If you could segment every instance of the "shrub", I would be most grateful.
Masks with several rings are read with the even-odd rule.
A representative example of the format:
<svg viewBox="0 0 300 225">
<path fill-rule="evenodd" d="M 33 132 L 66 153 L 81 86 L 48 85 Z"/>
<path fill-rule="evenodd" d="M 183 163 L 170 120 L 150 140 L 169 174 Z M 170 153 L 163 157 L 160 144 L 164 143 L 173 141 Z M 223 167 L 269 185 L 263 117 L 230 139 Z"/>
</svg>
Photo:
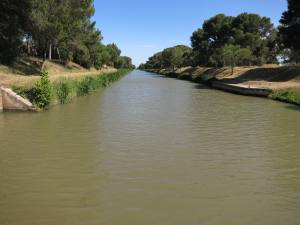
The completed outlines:
<svg viewBox="0 0 300 225">
<path fill-rule="evenodd" d="M 84 78 L 78 82 L 77 87 L 77 96 L 82 96 L 86 95 L 90 93 L 92 88 L 91 87 L 91 79 L 93 78 L 89 77 L 86 77 Z"/>
<path fill-rule="evenodd" d="M 34 87 L 25 91 L 26 96 L 36 107 L 45 109 L 46 108 L 49 106 L 51 99 L 52 90 L 50 82 L 48 75 L 48 72 L 45 70 L 44 69 L 41 73 L 41 79 L 37 82 L 35 83 Z"/>
</svg>

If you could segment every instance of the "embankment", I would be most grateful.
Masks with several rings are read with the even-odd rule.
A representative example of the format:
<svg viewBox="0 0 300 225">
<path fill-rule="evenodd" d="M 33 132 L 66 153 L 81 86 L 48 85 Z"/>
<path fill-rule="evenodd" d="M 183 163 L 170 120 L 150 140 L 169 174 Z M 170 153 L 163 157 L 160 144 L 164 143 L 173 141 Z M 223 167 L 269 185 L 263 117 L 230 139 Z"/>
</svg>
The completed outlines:
<svg viewBox="0 0 300 225">
<path fill-rule="evenodd" d="M 40 79 L 41 67 L 43 61 L 38 58 L 26 57 L 24 58 L 20 58 L 13 64 L 9 66 L 0 64 L 0 86 L 10 87 L 15 86 L 28 86 L 33 85 L 36 81 Z M 98 69 L 93 68 L 87 69 L 75 63 L 71 62 L 67 63 L 66 65 L 54 60 L 52 61 L 46 60 L 44 63 L 44 70 L 48 71 L 50 82 L 54 82 L 63 78 L 69 78 L 80 79 L 83 77 L 96 75 L 101 73 L 112 72 L 118 71 L 115 68 L 109 67 Z"/>
<path fill-rule="evenodd" d="M 231 69 L 227 67 L 219 68 L 195 67 L 188 67 L 176 69 L 175 71 L 168 69 L 151 69 L 147 71 L 156 73 L 170 77 L 199 83 L 203 83 L 212 87 L 213 88 L 237 94 L 256 96 L 263 97 L 268 97 L 272 99 L 294 104 L 300 105 L 300 66 L 288 66 L 267 65 L 258 67 L 257 66 L 247 67 L 236 67 L 234 70 L 234 74 L 231 73 Z"/>
<path fill-rule="evenodd" d="M 131 71 L 132 70 L 125 69 L 112 72 L 104 72 L 93 75 L 84 76 L 76 77 L 62 77 L 53 81 L 49 81 L 49 85 L 46 89 L 41 87 L 40 83 L 33 84 L 27 85 L 17 85 L 13 86 L 13 91 L 7 88 L 2 87 L 2 95 L 1 99 L 3 108 L 3 110 L 26 111 L 38 111 L 42 109 L 48 109 L 50 106 L 58 104 L 64 104 L 68 102 L 75 97 L 78 97 L 90 94 L 100 88 L 106 87 L 115 81 L 119 79 Z M 49 95 L 49 98 L 44 97 Z M 4 94 L 4 90 L 6 91 Z"/>
</svg>

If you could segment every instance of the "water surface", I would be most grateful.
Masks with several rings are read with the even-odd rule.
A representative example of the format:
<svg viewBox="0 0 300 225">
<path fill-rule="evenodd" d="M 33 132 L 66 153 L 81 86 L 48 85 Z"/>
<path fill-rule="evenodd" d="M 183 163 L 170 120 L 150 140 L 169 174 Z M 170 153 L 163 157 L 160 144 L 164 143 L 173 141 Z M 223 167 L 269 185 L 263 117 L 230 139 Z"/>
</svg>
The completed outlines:
<svg viewBox="0 0 300 225">
<path fill-rule="evenodd" d="M 0 113 L 0 225 L 197 225 L 201 224 L 210 225 L 296 225 L 300 224 L 300 110 L 292 106 L 264 99 L 234 95 L 210 89 L 200 85 L 139 71 L 135 71 L 108 88 L 90 96 L 77 99 L 67 105 L 55 107 L 49 111 L 42 113 Z"/>
</svg>

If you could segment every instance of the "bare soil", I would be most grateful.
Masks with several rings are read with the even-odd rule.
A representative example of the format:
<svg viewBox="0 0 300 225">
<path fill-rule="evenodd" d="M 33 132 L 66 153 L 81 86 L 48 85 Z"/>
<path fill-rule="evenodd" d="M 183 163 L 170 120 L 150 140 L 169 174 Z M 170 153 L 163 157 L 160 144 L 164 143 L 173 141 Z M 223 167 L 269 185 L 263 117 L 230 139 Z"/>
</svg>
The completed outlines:
<svg viewBox="0 0 300 225">
<path fill-rule="evenodd" d="M 7 87 L 17 85 L 29 85 L 37 81 L 40 77 L 40 70 L 42 63 L 42 59 L 32 58 L 19 58 L 13 65 L 9 66 L 4 65 L 0 65 L 0 86 L 5 86 Z M 98 69 L 86 69 L 77 64 L 71 62 L 66 65 L 62 64 L 57 61 L 46 61 L 44 65 L 44 69 L 48 70 L 50 80 L 54 82 L 61 79 L 68 78 L 77 79 L 87 76 L 96 75 L 100 73 L 107 72 L 111 72 L 116 69 L 110 67 L 97 70 Z"/>
<path fill-rule="evenodd" d="M 288 65 L 284 66 L 274 65 L 266 65 L 258 67 L 259 66 L 245 67 L 238 67 L 234 68 L 234 72 L 235 73 L 231 74 L 231 68 L 227 67 L 219 68 L 211 68 L 201 67 L 191 68 L 193 67 L 180 68 L 175 72 L 181 74 L 190 73 L 194 76 L 200 76 L 206 74 L 213 76 L 220 80 L 224 82 L 233 84 L 237 85 L 254 87 L 261 88 L 269 88 L 274 90 L 281 89 L 289 89 L 300 90 L 300 65 Z"/>
</svg>

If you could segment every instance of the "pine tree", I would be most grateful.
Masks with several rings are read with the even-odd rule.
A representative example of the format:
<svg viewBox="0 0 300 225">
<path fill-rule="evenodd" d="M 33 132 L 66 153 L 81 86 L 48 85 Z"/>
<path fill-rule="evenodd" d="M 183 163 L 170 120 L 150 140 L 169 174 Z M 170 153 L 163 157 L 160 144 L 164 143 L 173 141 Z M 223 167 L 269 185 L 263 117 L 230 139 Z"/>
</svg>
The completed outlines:
<svg viewBox="0 0 300 225">
<path fill-rule="evenodd" d="M 279 29 L 280 31 L 281 39 L 285 47 L 290 49 L 290 50 L 294 52 L 294 55 L 300 55 L 300 4 L 299 0 L 288 0 L 288 10 L 284 12 L 280 21 L 282 25 Z M 296 63 L 300 59 L 296 59 L 299 57 L 295 57 L 295 59 Z"/>
</svg>

